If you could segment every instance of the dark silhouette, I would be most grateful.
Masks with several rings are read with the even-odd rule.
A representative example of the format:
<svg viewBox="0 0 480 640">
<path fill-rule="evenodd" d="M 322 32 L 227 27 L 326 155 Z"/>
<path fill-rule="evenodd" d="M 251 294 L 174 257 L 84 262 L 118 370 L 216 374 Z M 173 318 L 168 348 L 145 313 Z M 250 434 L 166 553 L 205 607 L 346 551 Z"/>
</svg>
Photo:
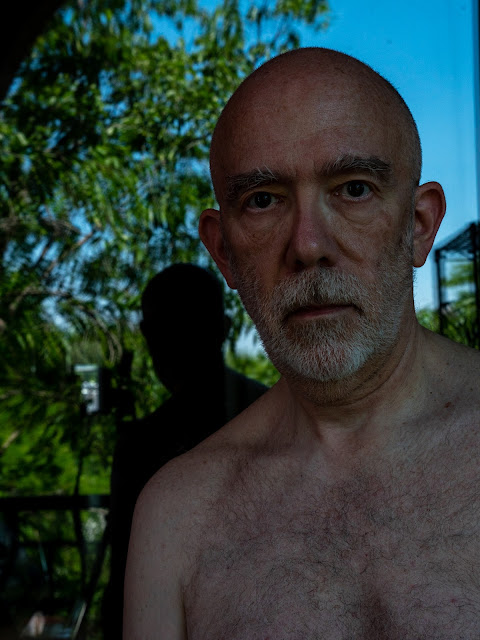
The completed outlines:
<svg viewBox="0 0 480 640">
<path fill-rule="evenodd" d="M 22 62 L 30 53 L 38 37 L 44 32 L 55 13 L 62 5 L 66 4 L 66 0 L 21 0 L 14 3 L 3 3 L 0 12 L 0 103 L 4 98 Z"/>
<path fill-rule="evenodd" d="M 151 414 L 140 420 L 120 424 L 111 477 L 111 507 L 109 519 L 111 530 L 111 573 L 104 603 L 105 638 L 121 639 L 123 592 L 123 583 L 131 524 L 135 503 L 144 485 L 157 470 L 171 459 L 191 449 L 234 417 L 266 391 L 266 387 L 226 367 L 223 356 L 222 349 L 229 327 L 224 308 L 222 285 L 212 273 L 191 264 L 177 264 L 166 269 L 151 279 L 142 295 L 142 316 L 141 329 L 147 343 L 157 376 L 172 394 L 170 398 Z"/>
</svg>

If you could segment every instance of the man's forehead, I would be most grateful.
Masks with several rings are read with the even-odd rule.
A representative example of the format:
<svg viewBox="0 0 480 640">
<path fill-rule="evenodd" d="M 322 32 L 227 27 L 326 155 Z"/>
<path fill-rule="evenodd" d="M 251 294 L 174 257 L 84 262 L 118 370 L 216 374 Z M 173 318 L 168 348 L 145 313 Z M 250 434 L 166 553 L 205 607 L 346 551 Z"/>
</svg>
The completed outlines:
<svg viewBox="0 0 480 640">
<path fill-rule="evenodd" d="M 334 120 L 338 109 L 343 109 L 346 115 L 353 110 L 360 113 L 372 109 L 372 91 L 354 77 L 348 78 L 341 76 L 337 79 L 326 81 L 320 72 L 314 75 L 299 74 L 290 79 L 279 77 L 261 77 L 253 81 L 237 94 L 226 107 L 219 121 L 219 128 L 231 135 L 242 129 L 246 131 L 256 126 L 267 132 L 270 124 L 277 122 L 288 122 L 289 130 L 301 130 L 305 118 L 314 119 L 316 115 L 325 116 Z M 375 99 L 374 104 L 379 103 Z"/>
<path fill-rule="evenodd" d="M 347 102 L 362 102 L 366 105 L 392 100 L 385 88 L 387 84 L 383 79 L 361 62 L 343 54 L 327 50 L 308 49 L 294 51 L 271 60 L 245 79 L 229 100 L 218 122 L 217 130 L 230 133 L 245 119 L 252 121 L 256 117 L 261 118 L 268 114 L 269 117 L 281 117 L 292 109 L 298 115 L 315 107 L 325 109 Z"/>
<path fill-rule="evenodd" d="M 379 118 L 369 117 L 355 118 L 354 109 L 347 109 L 342 117 L 342 110 L 324 112 L 316 117 L 307 117 L 293 108 L 287 118 L 284 114 L 276 120 L 272 118 L 268 124 L 254 114 L 250 121 L 247 112 L 243 119 L 227 138 L 228 144 L 222 145 L 212 160 L 212 177 L 218 195 L 226 197 L 228 191 L 232 191 L 232 177 L 251 176 L 251 180 L 256 180 L 260 174 L 257 169 L 266 169 L 275 175 L 275 181 L 301 180 L 316 175 L 320 176 L 360 169 L 364 159 L 363 169 L 370 170 L 374 164 L 368 159 L 377 158 L 376 168 L 382 164 L 391 168 L 394 163 L 395 149 L 399 146 L 393 129 L 386 125 L 382 127 Z"/>
<path fill-rule="evenodd" d="M 245 80 L 229 101 L 220 118 L 213 136 L 211 150 L 211 172 L 217 198 L 224 189 L 223 183 L 226 175 L 248 172 L 257 167 L 278 165 L 274 161 L 287 153 L 291 161 L 293 148 L 297 148 L 299 155 L 297 164 L 316 161 L 323 162 L 333 161 L 338 154 L 377 156 L 397 166 L 405 166 L 413 182 L 418 181 L 421 163 L 421 153 L 415 124 L 403 100 L 389 83 L 361 62 L 343 54 L 326 50 L 299 50 L 282 55 L 268 62 Z"/>
</svg>

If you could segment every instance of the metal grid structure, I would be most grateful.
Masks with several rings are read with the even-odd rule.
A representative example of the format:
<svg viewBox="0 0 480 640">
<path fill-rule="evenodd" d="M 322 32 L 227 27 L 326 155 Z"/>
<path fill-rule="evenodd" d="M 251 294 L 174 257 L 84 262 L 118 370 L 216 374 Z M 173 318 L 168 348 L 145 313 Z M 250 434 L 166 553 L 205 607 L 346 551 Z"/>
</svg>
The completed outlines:
<svg viewBox="0 0 480 640">
<path fill-rule="evenodd" d="M 471 223 L 468 227 L 435 251 L 438 298 L 439 330 L 442 335 L 446 335 L 473 347 L 480 348 L 480 223 Z"/>
</svg>

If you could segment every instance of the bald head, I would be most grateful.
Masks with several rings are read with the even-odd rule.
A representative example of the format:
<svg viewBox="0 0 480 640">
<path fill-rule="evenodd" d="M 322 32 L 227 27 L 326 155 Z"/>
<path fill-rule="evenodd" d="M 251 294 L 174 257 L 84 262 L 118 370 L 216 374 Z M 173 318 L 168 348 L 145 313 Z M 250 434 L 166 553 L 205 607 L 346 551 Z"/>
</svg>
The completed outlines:
<svg viewBox="0 0 480 640">
<path fill-rule="evenodd" d="M 265 166 L 268 166 L 268 144 L 274 145 L 277 139 L 291 138 L 292 144 L 307 143 L 307 124 L 311 124 L 321 116 L 324 122 L 330 120 L 337 133 L 340 155 L 355 155 L 354 149 L 342 148 L 343 135 L 337 114 L 345 113 L 345 126 L 377 128 L 376 136 L 383 136 L 395 153 L 392 163 L 400 166 L 414 189 L 419 183 L 421 168 L 421 146 L 416 125 L 406 103 L 390 83 L 364 63 L 343 53 L 321 48 L 306 48 L 288 52 L 270 60 L 246 78 L 231 97 L 220 117 L 214 132 L 211 147 L 211 169 L 212 179 L 219 204 L 225 197 L 225 179 L 232 171 L 232 157 L 235 161 L 237 171 L 243 157 L 248 158 L 253 132 L 261 131 L 261 144 L 267 145 L 265 152 Z M 268 136 L 264 130 L 268 125 Z"/>
</svg>

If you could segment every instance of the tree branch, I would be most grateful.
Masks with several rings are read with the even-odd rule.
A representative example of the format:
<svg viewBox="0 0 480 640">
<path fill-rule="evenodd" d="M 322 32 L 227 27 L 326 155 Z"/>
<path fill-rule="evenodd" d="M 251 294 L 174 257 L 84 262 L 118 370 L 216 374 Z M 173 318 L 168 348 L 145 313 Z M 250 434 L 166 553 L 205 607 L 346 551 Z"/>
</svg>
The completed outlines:
<svg viewBox="0 0 480 640">
<path fill-rule="evenodd" d="M 47 278 L 53 270 L 60 262 L 64 260 L 67 255 L 77 250 L 87 242 L 95 233 L 96 229 L 93 229 L 76 243 L 70 247 L 64 249 L 56 259 L 52 260 L 49 266 L 47 267 L 42 275 L 42 278 Z"/>
<path fill-rule="evenodd" d="M 29 296 L 58 297 L 71 298 L 72 294 L 69 292 L 57 290 L 51 290 L 44 288 L 38 288 L 30 285 L 25 288 L 17 296 L 13 302 L 9 306 L 9 312 L 13 317 L 18 307 L 25 297 Z M 1 329 L 1 320 L 0 318 L 0 331 Z"/>
</svg>

